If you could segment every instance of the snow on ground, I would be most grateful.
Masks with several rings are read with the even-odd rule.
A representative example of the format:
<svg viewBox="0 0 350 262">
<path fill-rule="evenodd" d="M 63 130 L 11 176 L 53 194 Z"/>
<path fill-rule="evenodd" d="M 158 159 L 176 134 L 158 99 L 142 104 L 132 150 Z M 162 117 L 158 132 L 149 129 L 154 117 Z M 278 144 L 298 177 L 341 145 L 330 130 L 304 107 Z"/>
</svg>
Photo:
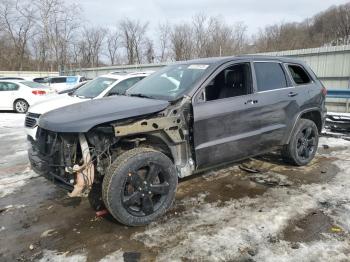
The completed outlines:
<svg viewBox="0 0 350 262">
<path fill-rule="evenodd" d="M 102 262 L 122 262 L 124 261 L 123 252 L 121 249 L 118 250 L 108 255 L 99 261 Z"/>
<path fill-rule="evenodd" d="M 283 230 L 291 221 L 302 217 L 317 208 L 322 208 L 321 203 L 328 203 L 329 208 L 324 212 L 333 213 L 332 217 L 341 228 L 349 234 L 350 200 L 350 141 L 331 138 L 321 138 L 320 146 L 325 145 L 344 149 L 330 154 L 339 159 L 335 163 L 341 170 L 332 181 L 326 184 L 316 184 L 304 185 L 298 188 L 271 188 L 264 195 L 254 198 L 247 197 L 222 203 L 206 203 L 202 194 L 195 201 L 192 199 L 184 200 L 183 204 L 187 206 L 186 211 L 179 216 L 171 218 L 163 222 L 151 224 L 144 233 L 138 233 L 134 235 L 135 239 L 141 241 L 148 247 L 158 247 L 161 251 L 158 257 L 159 261 L 180 260 L 184 258 L 205 261 L 220 261 L 245 259 L 248 251 L 253 252 L 253 260 L 261 261 L 345 261 L 349 258 L 350 246 L 349 239 L 339 240 L 330 235 L 326 236 L 326 241 L 314 241 L 310 243 L 302 243 L 298 249 L 286 241 L 270 241 L 280 235 Z"/>
<path fill-rule="evenodd" d="M 44 250 L 43 254 L 43 258 L 39 261 L 42 262 L 64 262 L 62 261 L 69 262 L 85 262 L 86 260 L 86 256 L 81 254 L 70 255 L 69 253 L 59 253 L 54 251 Z"/>
<path fill-rule="evenodd" d="M 29 168 L 27 156 L 27 147 L 26 136 L 24 128 L 24 120 L 25 116 L 24 114 L 8 113 L 1 113 L 0 116 L 0 184 L 0 197 L 3 197 L 12 193 L 27 183 L 32 178 L 38 176 Z"/>
<path fill-rule="evenodd" d="M 181 205 L 185 206 L 185 211 L 177 216 L 154 223 L 147 227 L 145 232 L 134 234 L 133 238 L 142 242 L 149 248 L 156 248 L 160 250 L 157 260 L 162 261 L 179 261 L 183 259 L 209 261 L 243 260 L 250 257 L 255 261 L 347 261 L 350 253 L 350 141 L 333 138 L 321 138 L 319 145 L 323 147 L 327 146 L 339 149 L 335 152 L 320 151 L 324 156 L 336 158 L 335 164 L 340 168 L 339 173 L 329 182 L 322 184 L 309 184 L 298 187 L 273 187 L 269 189 L 262 195 L 252 198 L 247 197 L 223 202 L 206 203 L 205 199 L 206 193 L 200 194 L 195 198 L 183 199 Z M 10 195 L 27 183 L 29 179 L 36 176 L 28 167 L 26 139 L 23 126 L 24 116 L 19 114 L 1 113 L 0 118 L 0 197 Z M 279 239 L 282 232 L 292 221 L 299 219 L 315 209 L 319 209 L 332 218 L 336 225 L 341 228 L 346 237 L 339 237 L 333 234 L 324 234 L 324 239 L 300 243 L 297 248 L 290 242 Z M 60 253 L 45 250 L 41 261 L 86 261 L 87 257 L 86 253 L 78 254 Z M 102 261 L 122 261 L 123 252 L 119 250 L 105 257 Z M 289 180 L 284 176 L 279 174 L 280 179 Z"/>
<path fill-rule="evenodd" d="M 86 255 L 82 253 L 78 254 L 71 254 L 67 252 L 65 253 L 47 250 L 44 250 L 42 259 L 40 259 L 40 262 L 85 262 L 87 261 L 87 257 Z M 100 262 L 124 262 L 124 260 L 123 253 L 121 249 L 118 250 L 106 256 L 99 261 Z"/>
<path fill-rule="evenodd" d="M 26 168 L 26 170 L 20 174 L 16 173 L 1 174 L 0 179 L 0 198 L 10 194 L 14 192 L 27 183 L 28 183 L 29 179 L 36 177 L 38 177 L 38 175 L 28 168 Z"/>
<path fill-rule="evenodd" d="M 4 128 L 9 127 L 7 128 L 21 127 L 23 130 L 24 124 L 24 120 L 25 116 L 24 114 L 10 113 L 1 113 L 0 116 L 0 127 L 2 128 Z"/>
</svg>

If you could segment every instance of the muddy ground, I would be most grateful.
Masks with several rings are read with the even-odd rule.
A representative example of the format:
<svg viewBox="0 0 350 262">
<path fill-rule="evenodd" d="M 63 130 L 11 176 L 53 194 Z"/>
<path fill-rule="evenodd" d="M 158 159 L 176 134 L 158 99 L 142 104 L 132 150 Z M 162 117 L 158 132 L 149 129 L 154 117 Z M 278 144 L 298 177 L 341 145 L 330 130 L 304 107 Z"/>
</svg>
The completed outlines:
<svg viewBox="0 0 350 262">
<path fill-rule="evenodd" d="M 127 227 L 118 223 L 109 216 L 97 217 L 86 199 L 68 198 L 65 192 L 30 171 L 26 154 L 26 145 L 23 124 L 24 116 L 10 113 L 2 113 L 0 119 L 0 261 L 67 261 L 140 261 L 199 261 L 350 261 L 350 239 L 349 235 L 350 223 L 350 142 L 340 138 L 322 138 L 316 159 L 308 167 L 294 167 L 283 163 L 277 152 L 203 173 L 180 181 L 174 206 L 163 218 L 147 227 Z"/>
</svg>

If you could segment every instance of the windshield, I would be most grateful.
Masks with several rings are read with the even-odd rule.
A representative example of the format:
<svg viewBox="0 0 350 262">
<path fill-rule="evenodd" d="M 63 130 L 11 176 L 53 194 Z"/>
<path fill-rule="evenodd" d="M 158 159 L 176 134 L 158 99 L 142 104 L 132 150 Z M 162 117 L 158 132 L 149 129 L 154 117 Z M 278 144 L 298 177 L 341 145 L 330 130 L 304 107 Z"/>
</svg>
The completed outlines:
<svg viewBox="0 0 350 262">
<path fill-rule="evenodd" d="M 117 79 L 105 77 L 98 77 L 93 80 L 87 83 L 78 89 L 73 93 L 73 95 L 81 97 L 92 98 L 94 98 L 102 93 L 109 86 L 117 81 Z"/>
<path fill-rule="evenodd" d="M 39 83 L 28 81 L 22 81 L 24 82 L 20 82 L 20 83 L 25 85 L 31 88 L 48 88 L 48 87 Z"/>
<path fill-rule="evenodd" d="M 178 98 L 192 88 L 195 83 L 202 77 L 209 67 L 209 64 L 188 64 L 180 65 L 174 65 L 168 66 L 161 70 L 155 73 L 136 84 L 131 88 L 127 91 L 127 95 L 131 95 L 148 97 L 153 98 L 166 100 L 170 101 Z"/>
</svg>

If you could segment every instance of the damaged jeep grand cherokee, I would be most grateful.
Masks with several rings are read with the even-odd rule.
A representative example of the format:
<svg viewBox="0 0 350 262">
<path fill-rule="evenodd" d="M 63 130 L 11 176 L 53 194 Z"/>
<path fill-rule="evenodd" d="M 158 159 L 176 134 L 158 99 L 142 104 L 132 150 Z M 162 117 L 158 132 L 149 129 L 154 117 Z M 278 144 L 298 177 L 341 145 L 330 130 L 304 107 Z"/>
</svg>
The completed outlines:
<svg viewBox="0 0 350 262">
<path fill-rule="evenodd" d="M 325 98 L 326 90 L 307 65 L 297 60 L 277 57 L 242 56 L 238 57 L 200 59 L 170 65 L 138 83 L 123 96 L 109 97 L 68 106 L 48 112 L 40 117 L 36 141 L 31 141 L 29 156 L 32 167 L 36 172 L 70 191 L 70 196 L 78 196 L 96 194 L 115 219 L 124 224 L 134 226 L 147 224 L 164 214 L 174 201 L 178 178 L 186 177 L 205 169 L 222 164 L 240 160 L 268 152 L 276 148 L 281 148 L 283 158 L 290 163 L 300 166 L 308 164 L 314 158 L 318 144 L 318 135 L 321 131 L 325 117 Z"/>
</svg>

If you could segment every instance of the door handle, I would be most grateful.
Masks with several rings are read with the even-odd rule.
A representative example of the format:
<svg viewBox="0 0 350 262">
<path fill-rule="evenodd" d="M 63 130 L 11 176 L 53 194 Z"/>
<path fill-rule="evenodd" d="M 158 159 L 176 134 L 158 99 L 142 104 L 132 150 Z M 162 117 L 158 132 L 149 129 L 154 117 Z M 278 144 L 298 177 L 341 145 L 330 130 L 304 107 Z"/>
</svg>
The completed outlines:
<svg viewBox="0 0 350 262">
<path fill-rule="evenodd" d="M 299 94 L 295 92 L 291 92 L 289 93 L 288 94 L 289 97 L 293 97 Z"/>
<path fill-rule="evenodd" d="M 258 100 L 249 100 L 244 103 L 246 104 L 254 104 L 258 103 Z"/>
</svg>

